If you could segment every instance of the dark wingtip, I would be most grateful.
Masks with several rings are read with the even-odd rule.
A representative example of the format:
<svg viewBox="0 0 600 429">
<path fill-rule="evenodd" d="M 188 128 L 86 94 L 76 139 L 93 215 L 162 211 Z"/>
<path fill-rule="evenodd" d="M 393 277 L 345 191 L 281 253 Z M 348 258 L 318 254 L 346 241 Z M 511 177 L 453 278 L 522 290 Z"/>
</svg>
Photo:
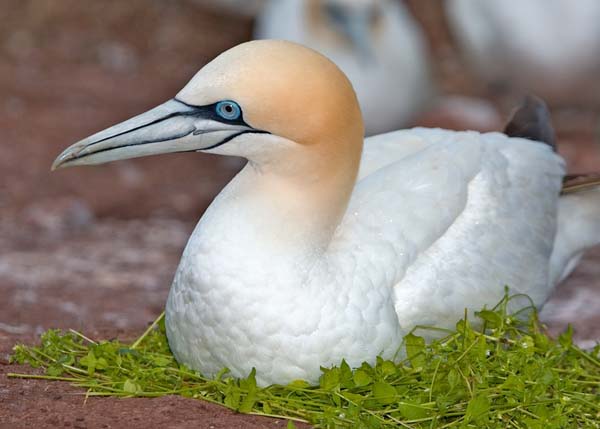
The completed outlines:
<svg viewBox="0 0 600 429">
<path fill-rule="evenodd" d="M 550 113 L 546 104 L 541 98 L 531 95 L 527 95 L 524 100 L 521 106 L 516 109 L 503 132 L 510 137 L 519 137 L 546 143 L 556 151 L 555 136 L 554 130 L 552 126 Z"/>
<path fill-rule="evenodd" d="M 585 174 L 573 174 L 564 176 L 563 181 L 563 187 L 561 193 L 562 195 L 578 192 L 586 191 L 598 188 L 600 188 L 600 173 L 589 173 Z"/>
</svg>

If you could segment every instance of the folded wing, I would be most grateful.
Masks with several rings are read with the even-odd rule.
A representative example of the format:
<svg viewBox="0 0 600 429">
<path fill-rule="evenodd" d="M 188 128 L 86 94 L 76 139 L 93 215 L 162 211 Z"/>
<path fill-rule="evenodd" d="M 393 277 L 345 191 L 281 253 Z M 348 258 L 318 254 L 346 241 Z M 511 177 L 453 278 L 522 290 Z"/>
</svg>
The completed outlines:
<svg viewBox="0 0 600 429">
<path fill-rule="evenodd" d="M 519 138 L 511 138 L 499 133 L 456 132 L 441 130 L 416 129 L 390 134 L 400 146 L 403 141 L 414 142 L 410 150 L 402 155 L 391 150 L 388 159 L 399 157 L 398 161 L 386 163 L 381 155 L 364 164 L 346 215 L 337 233 L 332 249 L 354 275 L 376 284 L 384 283 L 394 289 L 396 310 L 401 326 L 408 329 L 410 324 L 430 324 L 443 325 L 453 323 L 462 315 L 466 304 L 475 309 L 497 303 L 508 284 L 514 291 L 528 293 L 539 304 L 543 303 L 550 290 L 548 268 L 554 241 L 558 200 L 564 173 L 563 161 L 548 145 Z"/>
</svg>

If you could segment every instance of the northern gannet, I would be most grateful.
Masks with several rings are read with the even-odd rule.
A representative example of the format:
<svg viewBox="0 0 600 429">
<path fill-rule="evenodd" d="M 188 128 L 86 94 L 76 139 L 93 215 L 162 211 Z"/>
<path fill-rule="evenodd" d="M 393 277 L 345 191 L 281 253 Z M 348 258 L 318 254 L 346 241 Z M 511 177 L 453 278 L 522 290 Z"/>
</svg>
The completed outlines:
<svg viewBox="0 0 600 429">
<path fill-rule="evenodd" d="M 432 99 L 435 91 L 430 69 L 428 48 L 423 32 L 408 10 L 399 0 L 271 0 L 266 2 L 262 10 L 257 16 L 254 34 L 257 39 L 281 39 L 293 41 L 312 48 L 327 56 L 348 76 L 357 94 L 363 115 L 366 136 L 395 130 L 407 125 L 422 113 Z"/>
<path fill-rule="evenodd" d="M 460 132 L 420 128 L 399 131 L 364 139 L 360 108 L 350 82 L 335 64 L 311 49 L 286 41 L 252 41 L 230 49 L 202 68 L 174 98 L 151 110 L 72 145 L 55 160 L 53 168 L 93 164 L 168 152 L 201 152 L 244 157 L 249 162 L 212 203 L 198 223 L 183 253 L 166 305 L 166 327 L 170 346 L 177 360 L 210 377 L 226 366 L 235 377 L 243 377 L 256 367 L 258 384 L 285 383 L 298 379 L 317 382 L 321 366 L 337 365 L 344 358 L 353 368 L 365 361 L 373 363 L 377 355 L 393 359 L 404 337 L 415 325 L 453 326 L 467 308 L 474 310 L 499 302 L 508 284 L 513 292 L 527 293 L 540 307 L 558 280 L 567 272 L 584 249 L 600 242 L 600 191 L 583 192 L 560 196 L 565 164 L 548 144 L 497 133 Z M 548 119 L 541 105 L 532 105 L 521 111 L 516 122 L 544 131 Z M 533 132 L 510 125 L 510 134 L 528 136 Z M 541 133 L 539 138 L 551 141 L 552 133 Z"/>
<path fill-rule="evenodd" d="M 596 0 L 501 0 L 449 0 L 444 2 L 450 27 L 469 63 L 478 75 L 490 83 L 499 82 L 508 83 L 520 89 L 532 90 L 542 95 L 557 97 L 572 96 L 574 86 L 580 92 L 583 85 L 595 82 L 600 71 L 600 3 Z"/>
</svg>

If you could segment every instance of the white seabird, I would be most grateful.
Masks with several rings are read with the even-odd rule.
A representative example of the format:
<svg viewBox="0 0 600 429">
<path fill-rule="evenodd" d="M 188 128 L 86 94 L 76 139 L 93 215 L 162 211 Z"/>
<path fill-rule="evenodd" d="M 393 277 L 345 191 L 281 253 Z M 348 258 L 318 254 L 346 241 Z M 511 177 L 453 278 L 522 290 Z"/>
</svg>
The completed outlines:
<svg viewBox="0 0 600 429">
<path fill-rule="evenodd" d="M 69 147 L 56 159 L 53 168 L 92 164 L 167 152 L 204 152 L 245 157 L 249 162 L 215 199 L 197 225 L 185 249 L 167 301 L 166 324 L 169 343 L 176 359 L 210 377 L 226 366 L 234 376 L 244 377 L 255 367 L 259 385 L 303 379 L 316 383 L 322 366 L 336 365 L 344 358 L 353 368 L 365 361 L 373 363 L 377 355 L 393 359 L 406 333 L 419 324 L 450 327 L 462 316 L 465 308 L 476 310 L 499 301 L 507 284 L 513 292 L 526 293 L 539 307 L 585 249 L 598 243 L 600 236 L 600 194 L 596 189 L 561 196 L 565 164 L 550 144 L 553 137 L 544 105 L 532 101 L 519 112 L 507 130 L 511 135 L 536 138 L 547 143 L 497 133 L 460 132 L 419 128 L 389 133 L 363 140 L 363 125 L 358 102 L 349 80 L 330 60 L 308 48 L 285 41 L 253 41 L 231 48 L 200 70 L 173 99 L 141 115 L 100 132 Z"/>
<path fill-rule="evenodd" d="M 479 76 L 489 83 L 502 83 L 514 86 L 519 90 L 527 90 L 555 98 L 575 97 L 580 98 L 588 94 L 581 94 L 587 84 L 594 84 L 600 71 L 600 3 L 596 0 L 448 0 L 443 3 L 446 9 L 450 28 L 469 64 Z"/>
</svg>

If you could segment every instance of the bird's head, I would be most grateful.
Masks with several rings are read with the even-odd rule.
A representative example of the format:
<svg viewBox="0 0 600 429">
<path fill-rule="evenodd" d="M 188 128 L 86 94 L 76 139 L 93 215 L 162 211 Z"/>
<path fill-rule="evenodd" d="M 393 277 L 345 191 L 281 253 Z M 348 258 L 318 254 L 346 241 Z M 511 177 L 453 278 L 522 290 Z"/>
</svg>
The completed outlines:
<svg viewBox="0 0 600 429">
<path fill-rule="evenodd" d="M 363 123 L 355 94 L 348 79 L 330 60 L 312 50 L 291 42 L 264 40 L 244 43 L 225 52 L 201 69 L 174 98 L 147 112 L 88 137 L 67 148 L 54 162 L 53 169 L 81 165 L 99 164 L 111 161 L 163 153 L 199 151 L 245 157 L 260 168 L 292 171 L 296 168 L 305 168 L 312 163 L 335 168 L 336 164 L 349 160 L 357 166 L 362 145 Z"/>
</svg>

